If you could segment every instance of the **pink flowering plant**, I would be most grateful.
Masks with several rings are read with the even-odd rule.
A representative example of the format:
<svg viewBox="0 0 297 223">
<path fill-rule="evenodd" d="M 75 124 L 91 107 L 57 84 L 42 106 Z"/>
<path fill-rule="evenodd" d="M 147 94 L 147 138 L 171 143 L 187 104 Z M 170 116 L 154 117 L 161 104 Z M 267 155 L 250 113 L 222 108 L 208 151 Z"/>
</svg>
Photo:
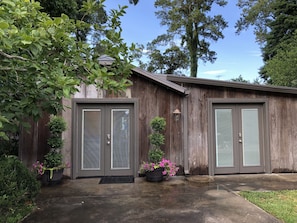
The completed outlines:
<svg viewBox="0 0 297 223">
<path fill-rule="evenodd" d="M 164 168 L 163 172 L 163 176 L 169 177 L 170 176 L 175 176 L 179 168 L 177 167 L 175 163 L 171 162 L 171 161 L 164 158 L 163 157 L 161 161 L 157 163 L 149 162 L 144 162 L 141 164 L 140 171 L 141 174 L 144 174 L 149 171 L 153 171 L 156 169 L 160 168 Z"/>
<path fill-rule="evenodd" d="M 44 171 L 43 168 L 43 163 L 39 161 L 37 161 L 32 165 L 34 172 L 35 170 L 38 175 L 42 175 Z"/>
<path fill-rule="evenodd" d="M 63 148 L 62 132 L 66 130 L 66 123 L 63 117 L 59 116 L 51 115 L 50 120 L 47 125 L 50 133 L 49 136 L 47 143 L 50 148 L 50 150 L 43 158 L 43 162 L 37 161 L 32 165 L 34 171 L 39 175 L 43 175 L 46 170 L 50 171 L 52 176 L 53 171 L 70 167 L 69 163 L 64 163 L 63 161 L 63 157 L 61 152 L 62 146 Z"/>
<path fill-rule="evenodd" d="M 161 162 L 159 163 L 160 167 L 163 167 L 164 168 L 163 175 L 166 176 L 175 176 L 177 172 L 179 169 L 176 165 L 175 163 L 171 162 L 171 161 L 164 158 L 163 158 Z"/>
<path fill-rule="evenodd" d="M 150 124 L 152 128 L 152 134 L 149 135 L 150 142 L 152 146 L 148 153 L 148 158 L 149 162 L 143 162 L 140 167 L 140 171 L 139 169 L 140 174 L 146 174 L 147 172 L 151 172 L 159 168 L 162 168 L 162 172 L 163 176 L 167 177 L 176 175 L 177 172 L 179 168 L 176 165 L 176 164 L 167 159 L 164 158 L 164 153 L 160 148 L 161 145 L 164 145 L 165 141 L 165 137 L 163 133 L 161 133 L 165 130 L 166 122 L 165 118 L 156 116 L 156 117 L 151 120 Z"/>
<path fill-rule="evenodd" d="M 70 168 L 70 163 L 68 162 L 64 164 L 62 164 L 59 166 L 51 168 L 46 167 L 44 164 L 45 163 L 39 162 L 41 161 L 36 161 L 36 162 L 32 164 L 33 171 L 37 173 L 37 175 L 43 175 L 46 169 L 47 170 L 53 170 L 63 168 Z"/>
</svg>

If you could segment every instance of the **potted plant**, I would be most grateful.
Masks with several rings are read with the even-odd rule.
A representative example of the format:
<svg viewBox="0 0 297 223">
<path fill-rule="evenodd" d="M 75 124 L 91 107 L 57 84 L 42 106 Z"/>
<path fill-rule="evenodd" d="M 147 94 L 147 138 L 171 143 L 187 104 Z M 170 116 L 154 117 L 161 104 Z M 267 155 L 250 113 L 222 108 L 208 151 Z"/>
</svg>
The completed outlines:
<svg viewBox="0 0 297 223">
<path fill-rule="evenodd" d="M 63 171 L 66 166 L 63 162 L 63 157 L 61 152 L 62 146 L 63 148 L 62 132 L 66 130 L 66 123 L 61 116 L 51 116 L 50 120 L 48 124 L 50 134 L 49 138 L 47 142 L 50 147 L 50 150 L 44 157 L 43 163 L 38 161 L 34 165 L 33 163 L 33 168 L 36 169 L 38 174 L 42 175 L 42 182 L 46 185 L 50 183 L 60 183 L 63 176 Z"/>
<path fill-rule="evenodd" d="M 150 142 L 152 146 L 148 153 L 148 162 L 143 162 L 140 168 L 140 173 L 145 175 L 147 181 L 154 182 L 159 182 L 163 180 L 164 176 L 174 176 L 178 169 L 175 164 L 168 160 L 164 158 L 164 152 L 160 148 L 165 142 L 165 136 L 161 133 L 165 130 L 166 124 L 165 119 L 158 116 L 152 119 L 150 124 L 152 129 L 152 134 L 149 135 Z"/>
</svg>

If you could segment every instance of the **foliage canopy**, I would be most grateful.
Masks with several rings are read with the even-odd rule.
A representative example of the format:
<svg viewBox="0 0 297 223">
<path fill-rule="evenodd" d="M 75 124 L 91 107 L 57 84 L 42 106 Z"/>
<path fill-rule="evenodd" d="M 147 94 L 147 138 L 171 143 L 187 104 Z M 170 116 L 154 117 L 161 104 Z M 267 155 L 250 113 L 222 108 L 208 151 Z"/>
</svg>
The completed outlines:
<svg viewBox="0 0 297 223">
<path fill-rule="evenodd" d="M 105 25 L 92 24 L 82 21 L 76 21 L 63 14 L 59 17 L 51 17 L 47 14 L 40 11 L 41 7 L 39 3 L 32 0 L 1 0 L 0 5 L 0 98 L 1 102 L 0 115 L 0 124 L 6 132 L 17 132 L 21 124 L 25 125 L 27 118 L 38 120 L 44 111 L 56 115 L 62 108 L 61 101 L 62 97 L 68 97 L 78 91 L 78 87 L 82 84 L 93 84 L 102 90 L 121 91 L 130 85 L 129 77 L 131 70 L 132 52 L 135 45 L 127 46 L 121 37 L 121 24 L 119 19 L 125 12 L 125 7 L 110 11 Z M 98 61 L 101 54 L 93 50 L 92 46 L 83 41 L 78 41 L 74 34 L 79 29 L 92 26 L 103 31 L 105 37 L 100 42 L 105 54 L 115 59 L 108 68 L 100 65 Z M 84 1 L 80 12 L 86 15 L 92 14 L 95 5 L 99 1 L 93 0 Z M 104 1 L 100 1 L 102 8 Z"/>
<path fill-rule="evenodd" d="M 179 42 L 179 44 L 174 44 L 184 46 L 184 47 L 180 53 L 176 50 L 171 52 L 177 52 L 175 55 L 179 65 L 181 67 L 180 59 L 182 59 L 187 66 L 190 64 L 190 73 L 192 77 L 196 77 L 198 69 L 198 58 L 204 62 L 211 61 L 209 62 L 214 62 L 216 58 L 216 53 L 210 49 L 210 41 L 214 42 L 224 37 L 222 30 L 227 27 L 227 24 L 221 15 L 211 15 L 210 12 L 214 4 L 220 6 L 224 6 L 228 3 L 223 0 L 204 0 L 206 1 L 196 0 L 183 1 L 175 0 L 155 0 L 155 7 L 160 8 L 156 13 L 157 17 L 161 20 L 161 25 L 167 26 L 167 33 L 156 38 L 153 42 L 154 45 L 162 44 L 166 46 L 166 44 L 170 43 Z M 163 58 L 167 58 L 165 54 Z M 184 55 L 188 55 L 187 59 Z"/>
<path fill-rule="evenodd" d="M 236 25 L 238 34 L 241 30 L 246 29 L 250 26 L 253 26 L 257 41 L 262 45 L 262 53 L 264 64 L 260 71 L 260 75 L 267 83 L 277 85 L 296 87 L 297 74 L 297 69 L 294 67 L 296 55 L 294 52 L 295 48 L 294 43 L 296 43 L 297 15 L 297 2 L 294 0 L 263 0 L 259 1 L 253 0 L 239 0 L 238 5 L 242 10 L 241 16 Z"/>
</svg>

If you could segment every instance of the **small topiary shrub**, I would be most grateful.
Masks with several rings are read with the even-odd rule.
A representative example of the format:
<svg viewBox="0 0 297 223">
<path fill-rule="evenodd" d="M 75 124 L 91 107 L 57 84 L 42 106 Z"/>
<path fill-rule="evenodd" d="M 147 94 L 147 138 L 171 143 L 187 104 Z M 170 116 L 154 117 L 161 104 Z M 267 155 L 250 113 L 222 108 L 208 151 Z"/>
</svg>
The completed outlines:
<svg viewBox="0 0 297 223">
<path fill-rule="evenodd" d="M 25 167 L 19 159 L 15 156 L 2 156 L 0 159 L 0 214 L 0 222 L 4 222 L 11 223 L 18 222 L 25 216 L 32 211 L 34 198 L 36 197 L 39 191 L 40 187 L 40 183 L 36 180 L 36 176 Z"/>
<path fill-rule="evenodd" d="M 61 153 L 55 151 L 51 151 L 45 155 L 44 158 L 44 165 L 48 168 L 52 168 L 61 166 L 63 161 L 63 158 Z"/>
<path fill-rule="evenodd" d="M 150 142 L 152 146 L 153 147 L 149 150 L 148 157 L 149 161 L 155 163 L 155 164 L 159 163 L 162 159 L 164 155 L 164 153 L 160 148 L 162 144 L 163 146 L 165 142 L 165 138 L 163 134 L 162 135 L 162 131 L 164 131 L 166 126 L 166 122 L 164 118 L 162 117 L 157 116 L 151 120 L 150 124 L 153 132 L 149 136 Z"/>
<path fill-rule="evenodd" d="M 162 117 L 157 116 L 151 120 L 150 124 L 153 130 L 153 131 L 157 132 L 161 132 L 165 130 L 166 124 L 166 120 Z"/>
<path fill-rule="evenodd" d="M 164 155 L 164 153 L 161 149 L 157 148 L 153 148 L 155 149 L 150 149 L 148 153 L 148 157 L 149 161 L 156 164 L 160 162 L 162 159 Z"/>
</svg>

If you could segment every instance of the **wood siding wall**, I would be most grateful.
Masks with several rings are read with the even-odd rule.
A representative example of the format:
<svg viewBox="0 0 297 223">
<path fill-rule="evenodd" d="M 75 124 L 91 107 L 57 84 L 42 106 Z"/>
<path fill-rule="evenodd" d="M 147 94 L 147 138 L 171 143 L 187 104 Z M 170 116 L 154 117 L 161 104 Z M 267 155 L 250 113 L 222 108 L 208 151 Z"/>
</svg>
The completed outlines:
<svg viewBox="0 0 297 223">
<path fill-rule="evenodd" d="M 134 85 L 127 89 L 125 93 L 120 95 L 110 94 L 106 92 L 98 91 L 95 88 L 82 86 L 81 91 L 74 96 L 74 98 L 135 98 L 139 99 L 138 107 L 139 115 L 137 118 L 139 131 L 136 135 L 139 141 L 139 148 L 137 148 L 139 155 L 138 159 L 140 164 L 143 161 L 147 161 L 147 156 L 150 145 L 148 136 L 151 132 L 150 123 L 151 119 L 157 116 L 163 117 L 166 119 L 165 144 L 162 148 L 165 152 L 165 156 L 174 162 L 178 165 L 183 165 L 184 160 L 182 147 L 183 143 L 182 136 L 182 120 L 176 122 L 173 116 L 173 111 L 177 108 L 181 110 L 183 96 L 176 93 L 145 79 L 139 77 L 135 75 L 131 79 Z M 72 133 L 71 129 L 76 127 L 75 126 L 71 126 L 72 122 L 71 118 L 72 114 L 71 105 L 71 100 L 64 99 L 63 102 L 67 107 L 63 113 L 63 116 L 66 120 L 68 128 L 63 134 L 64 142 L 65 140 L 63 151 L 65 162 L 71 162 L 72 158 L 72 148 L 71 144 L 72 140 Z M 64 170 L 65 175 L 71 175 L 71 169 Z M 140 167 L 136 167 L 137 170 Z"/>
<path fill-rule="evenodd" d="M 269 148 L 264 149 L 270 149 L 271 172 L 293 172 L 297 171 L 297 96 L 292 94 L 285 94 L 246 90 L 223 87 L 208 87 L 196 84 L 183 84 L 190 92 L 189 96 L 182 95 L 165 87 L 155 83 L 138 75 L 134 75 L 130 78 L 134 84 L 127 90 L 125 95 L 117 96 L 108 94 L 91 87 L 82 87 L 80 92 L 73 97 L 78 98 L 112 98 L 116 97 L 125 98 L 139 98 L 138 118 L 139 130 L 137 136 L 139 141 L 138 156 L 139 163 L 147 160 L 147 156 L 150 146 L 148 136 L 151 132 L 150 123 L 151 119 L 157 116 L 164 117 L 167 123 L 165 133 L 166 144 L 162 147 L 165 152 L 166 157 L 173 161 L 178 165 L 185 166 L 189 166 L 190 174 L 209 174 L 209 162 L 208 158 L 209 150 L 209 128 L 208 124 L 209 116 L 209 99 L 242 99 L 243 102 L 248 99 L 265 99 L 267 102 L 267 119 L 269 127 L 268 132 Z M 23 132 L 20 138 L 20 155 L 22 160 L 30 167 L 36 159 L 41 159 L 46 151 L 46 141 L 48 133 L 46 126 L 49 117 L 46 117 L 38 123 L 33 124 L 30 134 Z M 71 163 L 72 157 L 72 129 L 76 126 L 71 126 L 72 120 L 71 100 L 63 100 L 63 103 L 69 107 L 63 111 L 63 115 L 68 124 L 67 130 L 63 135 L 65 142 L 63 153 L 65 161 Z M 182 112 L 181 118 L 178 122 L 174 119 L 173 112 L 177 107 Z M 66 169 L 65 174 L 71 176 L 70 169 Z"/>
<path fill-rule="evenodd" d="M 38 122 L 30 121 L 29 122 L 31 126 L 30 129 L 22 129 L 19 140 L 19 156 L 22 161 L 28 168 L 32 168 L 32 164 L 37 160 L 43 161 L 43 157 L 49 150 L 49 146 L 47 145 L 47 141 L 49 134 L 49 130 L 47 124 L 49 120 L 49 118 L 48 114 L 44 114 L 43 118 L 41 118 Z"/>
<path fill-rule="evenodd" d="M 184 161 L 183 152 L 183 137 L 182 120 L 176 121 L 173 115 L 173 111 L 177 108 L 181 111 L 183 110 L 182 105 L 183 96 L 180 95 L 172 91 L 137 76 L 133 76 L 132 80 L 134 84 L 131 88 L 131 94 L 132 98 L 139 98 L 139 115 L 138 119 L 139 123 L 139 158 L 140 162 L 147 161 L 147 156 L 150 146 L 148 136 L 151 132 L 150 121 L 156 116 L 164 117 L 166 121 L 165 140 L 165 145 L 161 147 L 165 152 L 165 156 L 169 159 L 174 162 L 178 165 L 183 165 Z"/>
<path fill-rule="evenodd" d="M 208 151 L 209 147 L 208 142 L 209 138 L 208 131 L 208 100 L 216 98 L 233 99 L 242 99 L 242 101 L 253 99 L 266 99 L 268 103 L 268 114 L 266 114 L 269 128 L 268 130 L 269 142 L 268 144 L 270 151 L 271 172 L 293 172 L 297 171 L 297 100 L 297 96 L 291 95 L 271 93 L 255 91 L 234 89 L 221 87 L 207 87 L 188 84 L 185 87 L 191 91 L 188 100 L 188 132 L 189 158 L 190 174 L 208 174 L 209 163 L 208 156 Z"/>
</svg>

